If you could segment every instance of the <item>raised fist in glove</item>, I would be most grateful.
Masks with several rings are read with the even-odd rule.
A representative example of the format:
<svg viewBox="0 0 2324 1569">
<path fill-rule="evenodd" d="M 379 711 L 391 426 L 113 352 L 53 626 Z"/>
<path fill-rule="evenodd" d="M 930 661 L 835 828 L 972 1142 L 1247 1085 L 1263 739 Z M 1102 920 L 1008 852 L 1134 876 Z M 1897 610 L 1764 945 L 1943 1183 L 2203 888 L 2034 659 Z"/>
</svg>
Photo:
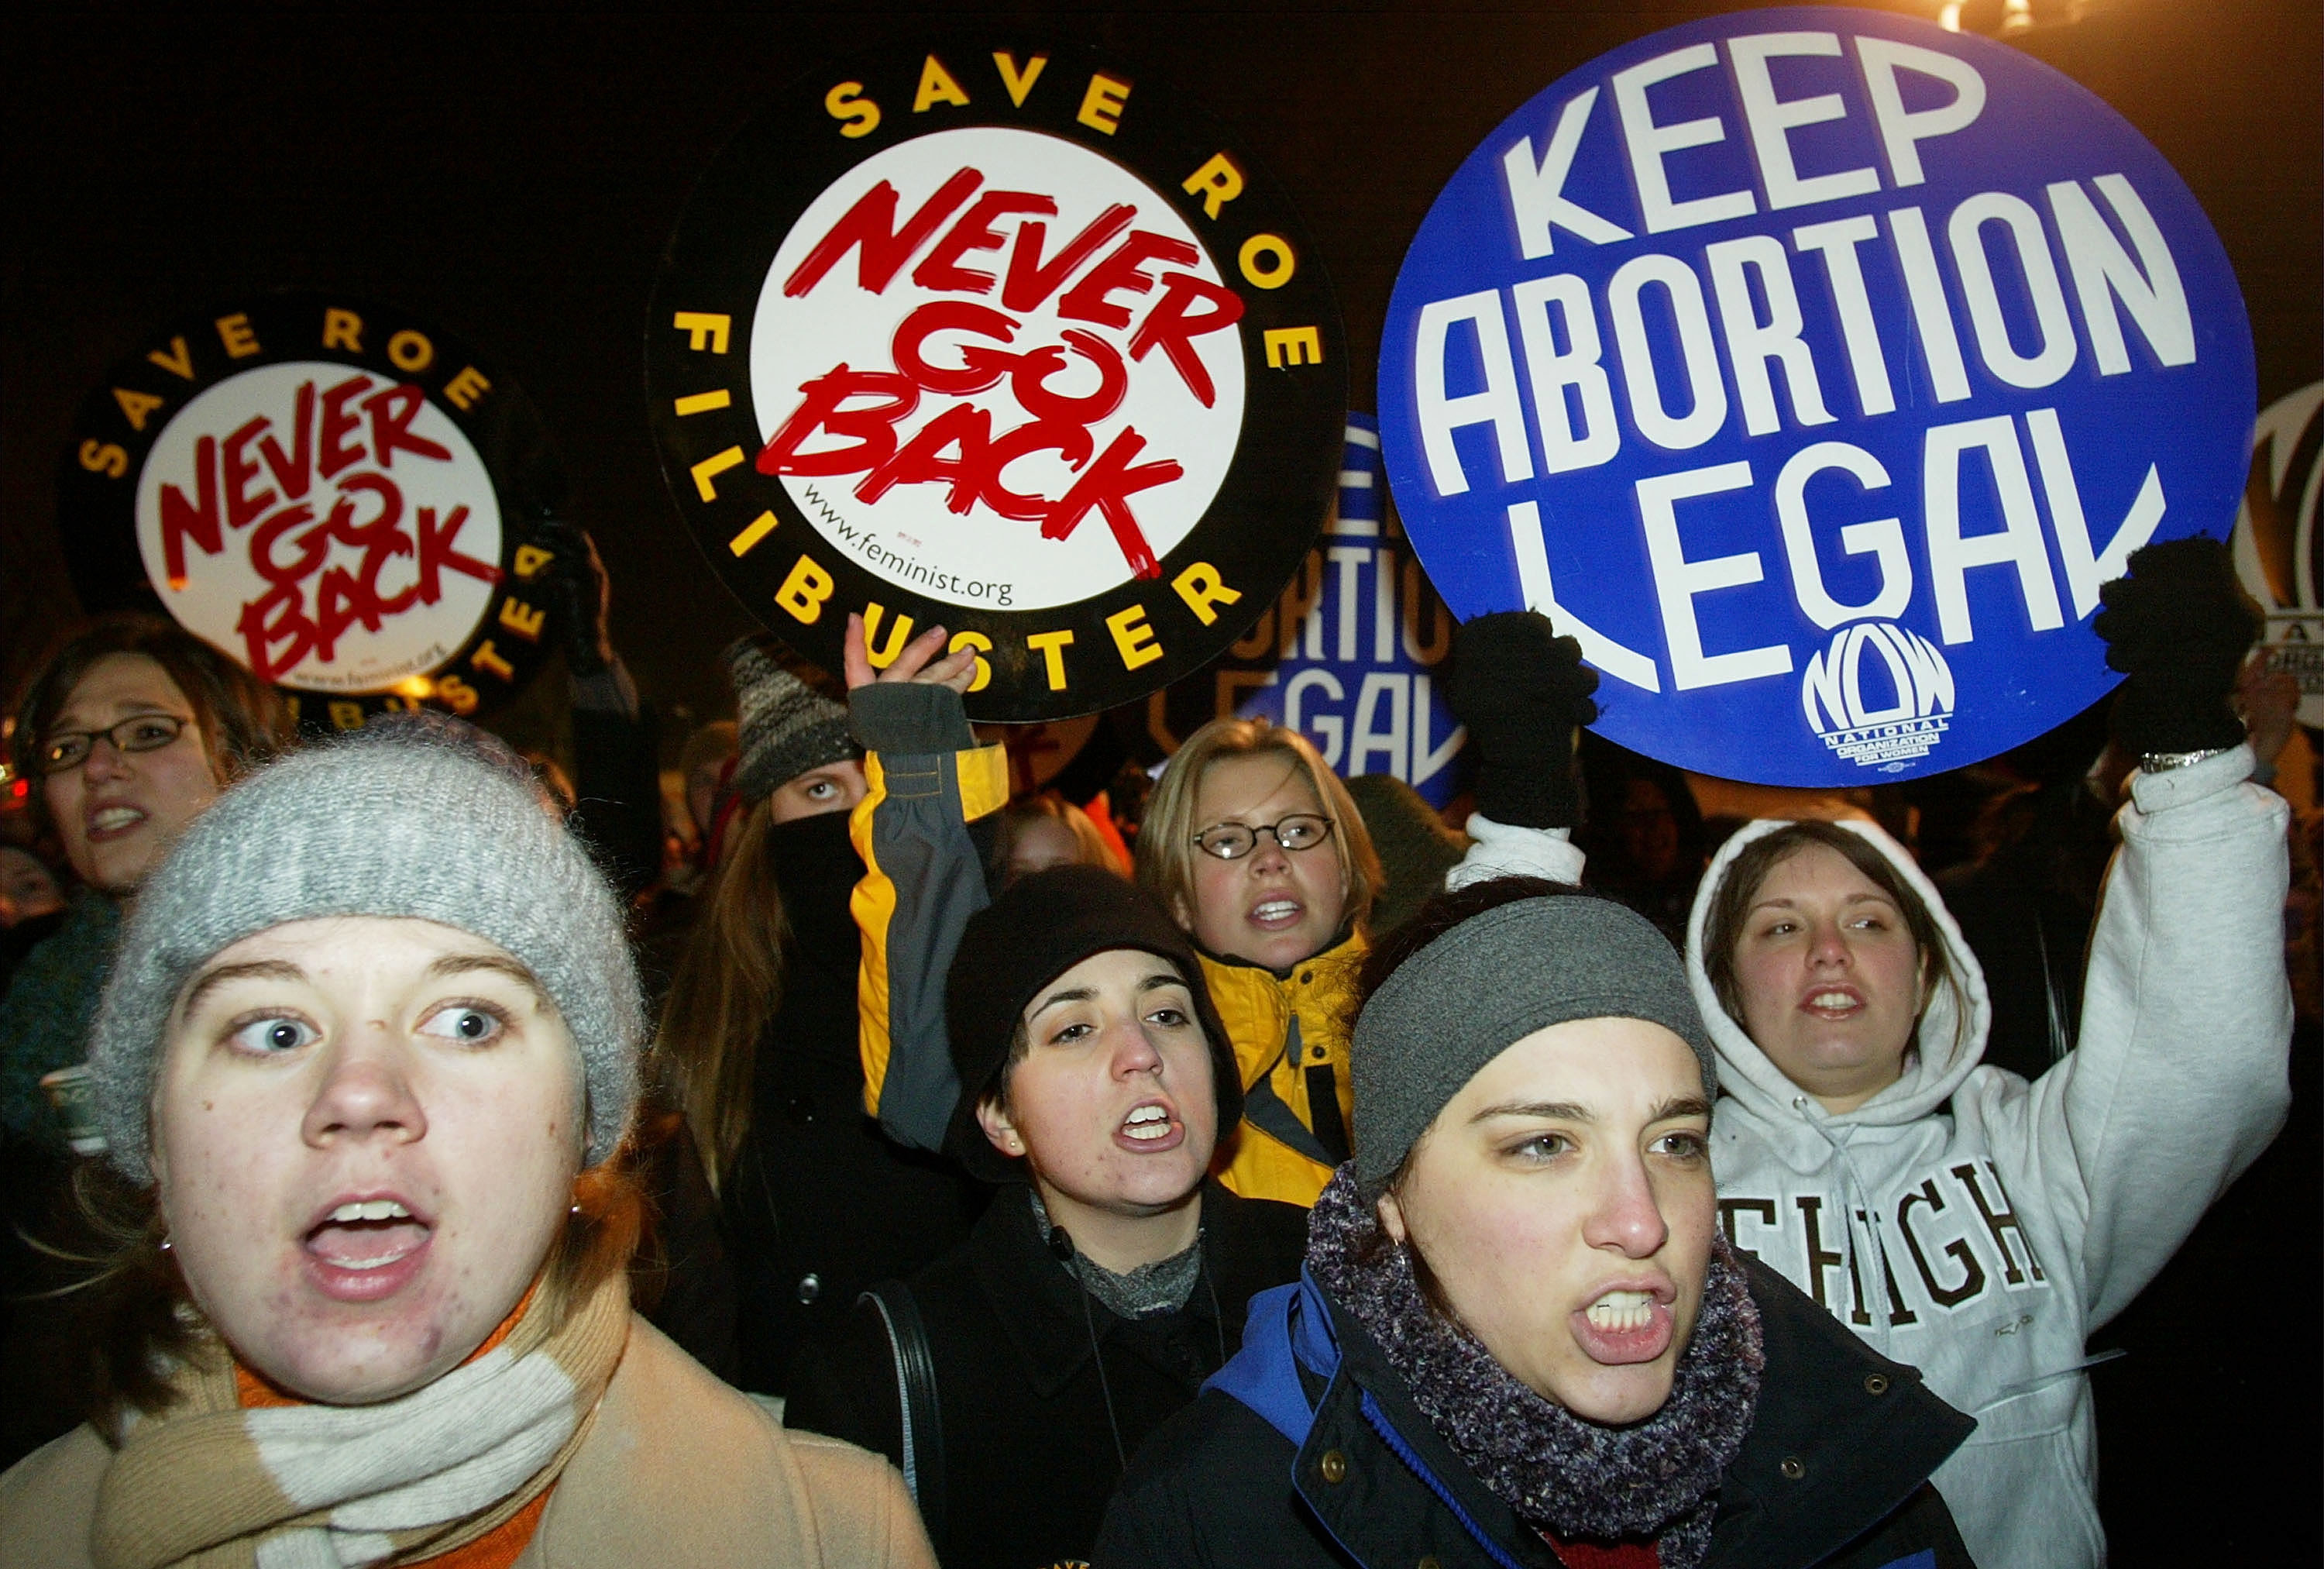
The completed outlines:
<svg viewBox="0 0 2324 1569">
<path fill-rule="evenodd" d="M 2261 618 L 2235 579 L 2227 550 L 2217 540 L 2194 536 L 2144 547 L 2129 556 L 2127 575 L 2103 586 L 2093 630 L 2107 642 L 2107 664 L 2126 676 L 2112 715 L 2115 739 L 2134 757 L 2231 748 L 2243 741 L 2246 729 L 2230 705 L 2240 666 L 2261 628 Z"/>
<path fill-rule="evenodd" d="M 590 536 L 578 524 L 553 517 L 540 522 L 536 532 L 554 556 L 548 571 L 558 635 L 570 674 L 586 678 L 605 669 L 615 655 L 609 637 L 611 582 Z"/>
<path fill-rule="evenodd" d="M 1527 611 L 1489 614 L 1465 622 L 1455 631 L 1448 697 L 1456 716 L 1466 725 L 1478 764 L 1476 808 L 1496 822 L 1530 827 L 1572 826 L 1579 804 L 1571 770 L 1574 727 L 1593 722 L 1599 711 L 1591 696 L 1598 687 L 1600 674 L 1582 664 L 1580 645 L 1572 636 L 1558 636 L 1547 617 Z"/>
</svg>

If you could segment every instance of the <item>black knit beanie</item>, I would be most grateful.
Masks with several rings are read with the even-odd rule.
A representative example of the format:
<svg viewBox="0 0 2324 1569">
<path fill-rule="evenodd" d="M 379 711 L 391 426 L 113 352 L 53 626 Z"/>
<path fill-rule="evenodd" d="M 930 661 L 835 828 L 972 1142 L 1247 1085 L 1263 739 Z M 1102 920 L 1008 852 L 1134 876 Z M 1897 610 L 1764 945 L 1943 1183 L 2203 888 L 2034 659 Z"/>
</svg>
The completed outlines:
<svg viewBox="0 0 2324 1569">
<path fill-rule="evenodd" d="M 1112 873 L 1077 863 L 1054 868 L 1023 878 L 969 920 L 947 977 L 946 1025 L 961 1093 L 946 1138 L 946 1149 L 973 1175 L 990 1183 L 1023 1179 L 1024 1164 L 992 1147 L 976 1117 L 977 1105 L 997 1084 L 1023 1013 L 1041 989 L 1080 963 L 1104 952 L 1129 947 L 1169 959 L 1187 982 L 1195 1014 L 1211 1049 L 1219 1138 L 1223 1144 L 1240 1120 L 1242 1100 L 1237 1060 L 1210 995 L 1197 952 L 1150 894 Z"/>
</svg>

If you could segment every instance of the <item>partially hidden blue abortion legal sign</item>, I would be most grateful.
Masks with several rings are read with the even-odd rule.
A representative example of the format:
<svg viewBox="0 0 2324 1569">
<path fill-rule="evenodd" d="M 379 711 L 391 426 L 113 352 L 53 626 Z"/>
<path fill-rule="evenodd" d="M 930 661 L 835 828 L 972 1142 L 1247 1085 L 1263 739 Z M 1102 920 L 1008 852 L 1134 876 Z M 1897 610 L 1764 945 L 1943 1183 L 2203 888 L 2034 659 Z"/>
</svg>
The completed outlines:
<svg viewBox="0 0 2324 1569">
<path fill-rule="evenodd" d="M 1452 622 L 1388 508 L 1376 419 L 1352 411 L 1347 420 L 1336 503 L 1326 529 L 1282 593 L 1219 660 L 1148 700 L 1148 734 L 1167 751 L 1197 725 L 1218 716 L 1263 717 L 1306 734 L 1342 775 L 1393 773 L 1441 809 L 1467 782 L 1456 762 L 1467 735 L 1451 712 L 1437 669 L 1451 651 Z"/>
<path fill-rule="evenodd" d="M 2029 739 L 2101 697 L 2116 679 L 2087 623 L 2131 550 L 2155 539 L 2228 532 L 2245 477 L 2255 392 L 2249 326 L 2226 254 L 2193 196 L 2157 152 L 2106 104 L 2052 69 L 2006 47 L 1875 11 L 1797 7 L 1738 13 L 1655 33 L 1571 73 L 1526 103 L 1471 153 L 1434 203 L 1397 276 L 1380 356 L 1379 408 L 1388 468 L 1406 532 L 1456 615 L 1531 605 L 1578 637 L 1602 681 L 1599 730 L 1632 749 L 1714 776 L 1807 787 L 1873 783 L 1968 764 Z"/>
</svg>

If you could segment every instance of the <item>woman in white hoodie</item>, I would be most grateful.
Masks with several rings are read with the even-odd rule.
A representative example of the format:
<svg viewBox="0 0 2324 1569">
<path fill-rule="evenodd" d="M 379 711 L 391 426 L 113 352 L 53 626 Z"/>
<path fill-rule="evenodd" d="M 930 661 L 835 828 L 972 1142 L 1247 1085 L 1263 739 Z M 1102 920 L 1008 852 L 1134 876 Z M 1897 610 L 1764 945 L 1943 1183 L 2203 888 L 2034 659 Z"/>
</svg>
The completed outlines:
<svg viewBox="0 0 2324 1569">
<path fill-rule="evenodd" d="M 2078 1047 L 2034 1083 L 1980 1063 L 1991 1015 L 1982 973 L 1936 891 L 1901 846 L 1869 824 L 1754 823 L 1723 846 L 1702 885 L 1689 927 L 1688 970 L 1720 1057 L 1721 1097 L 1711 1126 L 1721 1224 L 1732 1244 L 1784 1273 L 1886 1355 L 1921 1368 L 1932 1392 L 1978 1419 L 1978 1432 L 1932 1477 L 1980 1564 L 2065 1569 L 2104 1563 L 2087 1336 L 2125 1308 L 2281 1126 L 2289 1103 L 2286 1062 L 2292 1015 L 2281 949 L 2287 805 L 2247 780 L 2254 760 L 2224 699 L 2250 633 L 2217 544 L 2197 539 L 2140 551 L 2131 577 L 2109 586 L 2098 628 L 2127 680 L 2116 713 L 2116 736 L 2144 761 L 2117 820 L 2121 839 L 2091 941 Z"/>
</svg>

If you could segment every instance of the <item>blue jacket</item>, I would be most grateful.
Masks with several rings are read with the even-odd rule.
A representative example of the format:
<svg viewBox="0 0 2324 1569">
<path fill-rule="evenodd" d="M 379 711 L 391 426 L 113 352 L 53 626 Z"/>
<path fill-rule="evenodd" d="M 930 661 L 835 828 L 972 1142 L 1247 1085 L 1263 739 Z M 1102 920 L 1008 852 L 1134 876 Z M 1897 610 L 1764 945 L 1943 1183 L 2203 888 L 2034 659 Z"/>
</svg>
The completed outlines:
<svg viewBox="0 0 2324 1569">
<path fill-rule="evenodd" d="M 1091 1561 L 1096 1566 L 1277 1564 L 1399 1569 L 1431 1561 L 1443 1569 L 1556 1569 L 1555 1552 L 1467 1470 L 1417 1407 L 1374 1342 L 1312 1278 L 1266 1292 L 1252 1300 L 1240 1352 L 1139 1451 L 1110 1509 Z M 1956 1569 L 1971 1563 L 1928 1476 L 1974 1426 L 1923 1389 L 1914 1371 L 1879 1357 L 1779 1277 L 1745 1260 L 1765 1332 L 1768 1369 L 1753 1428 L 1723 1478 L 1708 1566 L 1728 1569 Z"/>
</svg>

